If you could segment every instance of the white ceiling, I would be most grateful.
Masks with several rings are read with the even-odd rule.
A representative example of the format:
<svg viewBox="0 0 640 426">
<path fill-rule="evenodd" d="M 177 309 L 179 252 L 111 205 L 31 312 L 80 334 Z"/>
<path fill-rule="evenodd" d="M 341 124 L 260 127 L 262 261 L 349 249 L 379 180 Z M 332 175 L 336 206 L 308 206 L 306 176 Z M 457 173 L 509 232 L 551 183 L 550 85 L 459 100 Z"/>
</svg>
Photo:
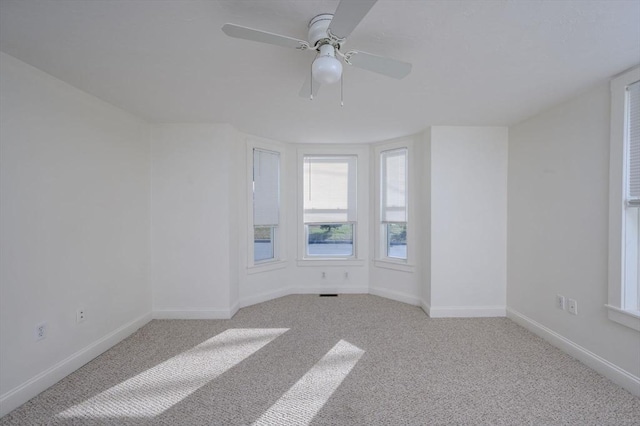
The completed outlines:
<svg viewBox="0 0 640 426">
<path fill-rule="evenodd" d="M 250 134 L 291 142 L 370 142 L 415 133 L 430 125 L 510 125 L 536 113 L 640 62 L 640 0 L 570 1 L 555 0 L 545 1 L 419 1 L 379 0 L 348 40 L 347 47 L 414 63 L 412 73 L 403 80 L 395 80 L 349 66 L 345 72 L 345 106 L 340 108 L 339 85 L 323 88 L 314 102 L 297 96 L 309 70 L 313 54 L 229 38 L 219 29 L 226 21 L 306 40 L 307 23 L 316 14 L 335 11 L 338 0 L 301 1 L 249 0 L 214 1 L 158 0 L 71 0 L 0 0 L 0 50 L 102 99 L 152 122 L 227 122 Z"/>
</svg>

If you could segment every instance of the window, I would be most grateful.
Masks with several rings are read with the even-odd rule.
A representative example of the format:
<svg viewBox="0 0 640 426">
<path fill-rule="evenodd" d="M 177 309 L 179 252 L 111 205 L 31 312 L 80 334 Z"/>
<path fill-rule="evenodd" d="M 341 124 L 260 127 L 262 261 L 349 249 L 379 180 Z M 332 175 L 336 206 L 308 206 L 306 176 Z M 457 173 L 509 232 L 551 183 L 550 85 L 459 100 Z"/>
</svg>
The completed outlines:
<svg viewBox="0 0 640 426">
<path fill-rule="evenodd" d="M 356 205 L 357 157 L 352 155 L 341 156 L 323 155 L 303 155 L 303 220 L 305 231 L 305 258 L 352 258 L 356 256 L 356 231 L 357 214 Z"/>
<path fill-rule="evenodd" d="M 380 210 L 380 228 L 381 236 L 380 240 L 382 244 L 381 253 L 383 257 L 407 261 L 407 209 L 408 153 L 407 147 L 380 152 L 380 199 L 381 203 Z"/>
<path fill-rule="evenodd" d="M 280 153 L 254 148 L 253 153 L 253 239 L 254 263 L 264 262 L 277 259 L 277 242 L 279 221 L 280 187 Z"/>
<path fill-rule="evenodd" d="M 624 309 L 635 311 L 640 311 L 640 301 L 639 297 L 640 289 L 639 271 L 640 265 L 640 181 L 640 80 L 627 87 L 627 136 L 626 151 L 627 155 L 626 164 L 627 168 L 625 177 L 626 185 L 625 221 L 626 225 L 626 247 L 624 295 Z"/>
<path fill-rule="evenodd" d="M 613 80 L 611 84 L 612 97 L 611 124 L 610 185 L 609 305 L 609 318 L 640 331 L 640 67 L 621 75 Z"/>
</svg>

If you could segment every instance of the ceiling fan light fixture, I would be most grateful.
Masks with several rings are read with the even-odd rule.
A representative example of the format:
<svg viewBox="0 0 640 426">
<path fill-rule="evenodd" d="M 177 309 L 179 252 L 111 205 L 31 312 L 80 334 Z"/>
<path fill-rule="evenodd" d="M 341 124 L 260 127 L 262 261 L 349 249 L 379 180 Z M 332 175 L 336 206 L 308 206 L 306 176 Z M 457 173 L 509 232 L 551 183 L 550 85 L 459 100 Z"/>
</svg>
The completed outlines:
<svg viewBox="0 0 640 426">
<path fill-rule="evenodd" d="M 340 61 L 335 58 L 335 48 L 329 44 L 325 44 L 320 47 L 320 53 L 314 61 L 312 65 L 312 76 L 319 84 L 333 84 L 340 80 L 342 72 L 342 65 Z"/>
</svg>

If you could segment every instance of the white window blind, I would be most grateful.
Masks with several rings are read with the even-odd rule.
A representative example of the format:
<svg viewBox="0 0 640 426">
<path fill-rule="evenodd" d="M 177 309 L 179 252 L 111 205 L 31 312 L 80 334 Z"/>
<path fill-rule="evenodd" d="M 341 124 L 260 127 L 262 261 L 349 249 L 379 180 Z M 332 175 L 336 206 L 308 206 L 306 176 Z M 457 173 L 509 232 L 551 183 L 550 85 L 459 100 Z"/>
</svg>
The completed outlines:
<svg viewBox="0 0 640 426">
<path fill-rule="evenodd" d="M 356 200 L 356 170 L 357 156 L 321 156 L 309 155 L 304 157 L 303 181 L 304 189 L 303 193 L 304 223 L 322 223 L 353 222 L 357 221 Z"/>
<path fill-rule="evenodd" d="M 381 195 L 381 222 L 407 222 L 407 148 L 402 148 L 381 152 L 381 184 L 382 188 Z"/>
<path fill-rule="evenodd" d="M 279 167 L 280 157 L 279 153 L 257 149 L 253 150 L 253 188 L 254 210 L 254 226 L 275 226 L 279 224 Z"/>
<path fill-rule="evenodd" d="M 628 149 L 628 204 L 631 206 L 640 206 L 640 80 L 628 86 L 628 109 L 629 113 L 628 118 L 628 142 L 629 140 Z"/>
</svg>

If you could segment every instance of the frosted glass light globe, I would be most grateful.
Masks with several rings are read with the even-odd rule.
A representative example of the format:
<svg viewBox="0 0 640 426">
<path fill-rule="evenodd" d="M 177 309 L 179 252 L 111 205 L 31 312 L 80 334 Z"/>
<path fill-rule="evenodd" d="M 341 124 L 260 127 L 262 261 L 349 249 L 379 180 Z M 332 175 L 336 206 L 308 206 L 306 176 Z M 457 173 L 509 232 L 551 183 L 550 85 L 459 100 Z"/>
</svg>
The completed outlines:
<svg viewBox="0 0 640 426">
<path fill-rule="evenodd" d="M 314 79 L 321 84 L 333 84 L 340 80 L 342 71 L 342 64 L 334 55 L 334 50 L 332 46 L 321 46 L 321 54 L 314 61 L 312 65 L 312 74 Z"/>
</svg>

